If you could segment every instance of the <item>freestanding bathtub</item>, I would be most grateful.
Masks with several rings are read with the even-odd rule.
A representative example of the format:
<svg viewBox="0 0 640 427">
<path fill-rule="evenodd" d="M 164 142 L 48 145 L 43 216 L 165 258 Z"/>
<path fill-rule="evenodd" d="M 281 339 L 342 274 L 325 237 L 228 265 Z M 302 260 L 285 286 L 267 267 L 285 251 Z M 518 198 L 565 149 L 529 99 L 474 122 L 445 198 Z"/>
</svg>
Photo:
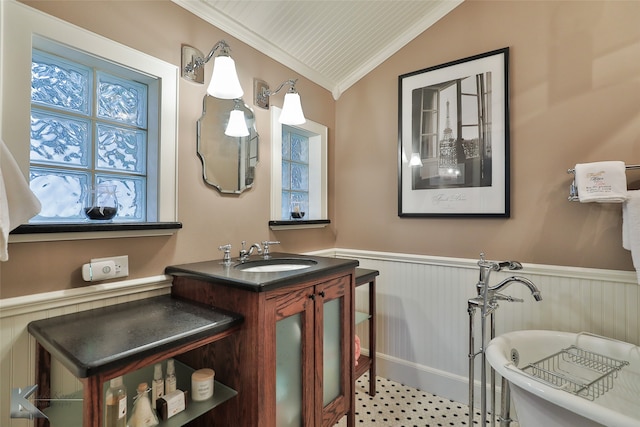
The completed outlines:
<svg viewBox="0 0 640 427">
<path fill-rule="evenodd" d="M 497 373 L 507 380 L 520 427 L 590 427 L 595 426 L 640 427 L 640 346 L 585 333 L 572 333 L 537 330 L 527 330 L 506 333 L 491 340 L 486 349 L 487 360 Z"/>
</svg>

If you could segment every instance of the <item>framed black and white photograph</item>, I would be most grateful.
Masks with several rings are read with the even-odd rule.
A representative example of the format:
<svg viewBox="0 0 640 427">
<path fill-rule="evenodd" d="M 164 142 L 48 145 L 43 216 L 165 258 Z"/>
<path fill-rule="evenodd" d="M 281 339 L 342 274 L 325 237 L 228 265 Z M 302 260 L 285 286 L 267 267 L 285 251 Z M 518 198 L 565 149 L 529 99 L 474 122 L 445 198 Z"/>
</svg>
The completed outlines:
<svg viewBox="0 0 640 427">
<path fill-rule="evenodd" d="M 508 97 L 508 47 L 399 76 L 398 215 L 402 217 L 451 217 L 462 216 L 509 217 L 509 120 Z"/>
</svg>

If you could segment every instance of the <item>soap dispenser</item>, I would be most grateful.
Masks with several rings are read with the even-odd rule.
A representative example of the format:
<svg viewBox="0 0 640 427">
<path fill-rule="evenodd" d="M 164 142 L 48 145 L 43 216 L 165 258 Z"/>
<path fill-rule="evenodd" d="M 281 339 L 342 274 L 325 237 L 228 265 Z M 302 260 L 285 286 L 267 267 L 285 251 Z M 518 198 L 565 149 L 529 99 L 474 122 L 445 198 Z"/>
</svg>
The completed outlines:
<svg viewBox="0 0 640 427">
<path fill-rule="evenodd" d="M 154 378 L 152 384 L 152 391 L 151 404 L 154 410 L 156 407 L 156 400 L 163 397 L 165 393 L 164 392 L 164 379 L 162 373 L 162 365 L 158 362 L 154 367 Z"/>
<path fill-rule="evenodd" d="M 169 359 L 167 362 L 167 368 L 165 381 L 165 385 L 164 389 L 165 395 L 171 393 L 177 389 L 177 379 L 175 373 L 175 365 L 173 359 Z"/>
</svg>

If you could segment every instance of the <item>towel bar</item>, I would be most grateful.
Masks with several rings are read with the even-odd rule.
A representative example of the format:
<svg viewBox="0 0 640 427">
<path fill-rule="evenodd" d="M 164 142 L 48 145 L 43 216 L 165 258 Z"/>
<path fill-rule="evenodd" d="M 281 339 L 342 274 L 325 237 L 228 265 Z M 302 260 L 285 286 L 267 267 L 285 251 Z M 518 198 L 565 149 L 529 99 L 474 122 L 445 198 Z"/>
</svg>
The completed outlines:
<svg viewBox="0 0 640 427">
<path fill-rule="evenodd" d="M 571 201 L 579 201 L 578 190 L 577 192 L 577 187 L 575 184 L 575 179 L 574 179 L 571 184 L 569 189 L 569 193 L 568 200 Z M 626 165 L 625 168 L 627 170 L 638 170 L 640 169 L 640 165 Z M 575 168 L 571 168 L 567 170 L 568 175 L 569 174 L 575 174 Z"/>
</svg>

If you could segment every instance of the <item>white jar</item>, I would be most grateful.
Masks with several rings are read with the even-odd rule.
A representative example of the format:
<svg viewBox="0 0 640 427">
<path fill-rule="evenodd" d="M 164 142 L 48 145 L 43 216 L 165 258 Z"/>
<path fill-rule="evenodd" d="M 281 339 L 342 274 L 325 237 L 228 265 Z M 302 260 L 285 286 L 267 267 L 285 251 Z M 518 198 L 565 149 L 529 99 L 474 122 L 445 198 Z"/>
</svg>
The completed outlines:
<svg viewBox="0 0 640 427">
<path fill-rule="evenodd" d="M 214 377 L 215 373 L 213 369 L 205 368 L 204 369 L 200 369 L 193 372 L 191 378 L 191 385 L 192 401 L 201 401 L 206 400 L 213 396 L 214 388 Z"/>
</svg>

